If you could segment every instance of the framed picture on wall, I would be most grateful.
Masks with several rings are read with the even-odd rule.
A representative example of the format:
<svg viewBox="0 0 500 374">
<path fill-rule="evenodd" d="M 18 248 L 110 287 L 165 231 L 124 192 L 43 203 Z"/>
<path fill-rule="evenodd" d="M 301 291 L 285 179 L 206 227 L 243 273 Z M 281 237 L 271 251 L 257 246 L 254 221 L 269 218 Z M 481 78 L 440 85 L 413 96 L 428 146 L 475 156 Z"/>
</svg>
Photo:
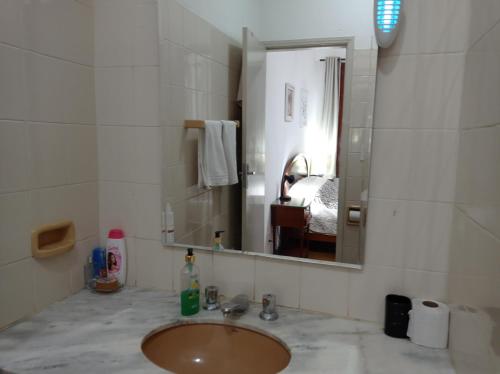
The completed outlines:
<svg viewBox="0 0 500 374">
<path fill-rule="evenodd" d="M 288 122 L 292 122 L 294 119 L 294 113 L 295 87 L 291 84 L 286 82 L 285 87 L 285 121 Z"/>
</svg>

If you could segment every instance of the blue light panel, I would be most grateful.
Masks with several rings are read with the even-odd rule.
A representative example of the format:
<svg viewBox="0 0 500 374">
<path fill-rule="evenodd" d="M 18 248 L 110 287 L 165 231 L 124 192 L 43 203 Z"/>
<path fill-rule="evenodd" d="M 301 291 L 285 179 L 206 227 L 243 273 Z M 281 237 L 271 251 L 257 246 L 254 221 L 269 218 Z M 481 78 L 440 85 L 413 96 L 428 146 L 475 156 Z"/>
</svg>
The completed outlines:
<svg viewBox="0 0 500 374">
<path fill-rule="evenodd" d="M 396 26 L 398 22 L 401 8 L 401 0 L 380 0 L 375 4 L 377 4 L 376 15 L 376 20 L 377 28 L 383 32 L 391 32 Z"/>
</svg>

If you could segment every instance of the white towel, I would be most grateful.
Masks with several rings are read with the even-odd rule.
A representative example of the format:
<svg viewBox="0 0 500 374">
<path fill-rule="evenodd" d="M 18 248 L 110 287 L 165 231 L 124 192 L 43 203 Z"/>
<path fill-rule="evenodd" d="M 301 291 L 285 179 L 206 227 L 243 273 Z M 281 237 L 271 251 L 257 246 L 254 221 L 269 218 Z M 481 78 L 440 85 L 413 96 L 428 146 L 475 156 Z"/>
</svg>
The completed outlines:
<svg viewBox="0 0 500 374">
<path fill-rule="evenodd" d="M 198 142 L 198 183 L 199 187 L 206 187 L 227 185 L 229 179 L 228 172 L 222 139 L 222 125 L 221 121 L 205 121 L 204 129 L 199 129 Z"/>
<path fill-rule="evenodd" d="M 222 133 L 222 139 L 225 155 L 226 163 L 228 171 L 228 185 L 238 184 L 237 163 L 236 134 L 236 122 L 232 121 L 222 121 L 223 126 Z"/>
</svg>

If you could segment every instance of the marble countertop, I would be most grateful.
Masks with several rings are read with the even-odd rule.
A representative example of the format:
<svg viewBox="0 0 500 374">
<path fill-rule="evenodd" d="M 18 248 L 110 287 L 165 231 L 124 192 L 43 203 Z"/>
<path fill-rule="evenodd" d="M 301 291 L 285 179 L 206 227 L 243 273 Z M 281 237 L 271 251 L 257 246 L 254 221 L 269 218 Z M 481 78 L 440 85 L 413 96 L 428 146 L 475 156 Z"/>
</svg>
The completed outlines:
<svg viewBox="0 0 500 374">
<path fill-rule="evenodd" d="M 221 311 L 208 312 L 204 310 L 194 318 L 180 317 L 178 298 L 174 293 L 133 288 L 128 288 L 111 295 L 101 295 L 84 290 L 60 302 L 54 304 L 35 316 L 0 333 L 0 372 L 25 373 L 166 373 L 144 358 L 140 348 L 141 340 L 150 331 L 160 326 L 182 320 L 223 320 Z M 259 319 L 260 304 L 252 304 L 250 310 L 236 322 L 260 328 L 282 339 L 292 351 L 291 363 L 284 372 L 288 373 L 397 374 L 403 373 L 454 374 L 447 350 L 437 350 L 420 347 L 406 340 L 394 339 L 384 335 L 380 326 L 372 323 L 342 319 L 323 314 L 308 312 L 287 308 L 279 308 L 280 317 L 277 321 L 266 322 Z"/>
</svg>

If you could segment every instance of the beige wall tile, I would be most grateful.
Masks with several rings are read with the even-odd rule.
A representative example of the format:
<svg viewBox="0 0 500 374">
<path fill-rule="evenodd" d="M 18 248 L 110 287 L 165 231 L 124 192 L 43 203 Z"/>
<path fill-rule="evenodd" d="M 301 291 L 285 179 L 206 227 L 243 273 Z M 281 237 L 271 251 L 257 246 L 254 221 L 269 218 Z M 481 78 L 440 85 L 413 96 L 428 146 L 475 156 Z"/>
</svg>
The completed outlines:
<svg viewBox="0 0 500 374">
<path fill-rule="evenodd" d="M 227 297 L 232 297 L 238 294 L 246 294 L 250 299 L 254 299 L 255 271 L 255 261 L 254 257 L 243 257 L 238 254 L 235 255 L 223 253 L 214 253 L 214 285 L 218 286 L 221 294 L 225 295 Z"/>
<path fill-rule="evenodd" d="M 0 40 L 3 42 L 20 47 L 24 46 L 25 31 L 23 21 L 23 3 L 16 0 L 7 0 L 0 3 Z"/>
<path fill-rule="evenodd" d="M 51 304 L 55 302 L 63 299 L 71 294 L 71 285 L 70 268 L 74 258 L 72 252 L 68 252 L 62 255 L 43 259 L 33 259 L 34 289 L 36 311 L 39 311 Z"/>
<path fill-rule="evenodd" d="M 137 286 L 157 289 L 172 290 L 173 288 L 172 252 L 162 246 L 160 242 L 152 240 L 136 239 L 137 281 Z"/>
<path fill-rule="evenodd" d="M 130 32 L 135 22 L 134 15 L 134 2 L 131 0 L 106 0 L 95 2 L 95 25 L 94 29 L 95 37 L 95 66 L 122 66 L 126 65 L 130 66 L 132 63 L 134 34 Z"/>
<path fill-rule="evenodd" d="M 26 70 L 28 118 L 32 121 L 95 124 L 94 68 L 70 62 L 29 52 L 26 52 Z"/>
<path fill-rule="evenodd" d="M 265 259 L 256 257 L 256 267 L 255 280 L 255 298 L 256 302 L 261 302 L 262 296 L 267 293 L 271 293 L 276 295 L 276 301 L 278 305 L 299 308 L 300 285 L 301 281 L 300 274 L 300 264 L 287 262 L 278 260 Z"/>
<path fill-rule="evenodd" d="M 334 314 L 338 316 L 346 316 L 348 311 L 349 273 L 347 270 L 335 269 L 334 268 L 315 265 L 302 264 L 300 272 L 300 308 Z"/>
<path fill-rule="evenodd" d="M 119 228 L 123 229 L 127 237 L 134 237 L 136 233 L 137 222 L 135 213 L 134 194 L 135 185 L 128 183 L 107 182 L 101 181 L 99 184 L 99 221 L 101 240 L 104 244 L 108 231 L 113 228 Z"/>
<path fill-rule="evenodd" d="M 5 194 L 0 195 L 0 265 L 10 263 L 31 257 L 31 241 L 32 219 L 33 212 L 29 192 L 17 192 L 19 193 Z"/>
<path fill-rule="evenodd" d="M 6 192 L 27 189 L 30 185 L 30 163 L 29 130 L 28 126 L 21 122 L 0 121 L 0 192 Z"/>
<path fill-rule="evenodd" d="M 65 149 L 65 126 L 56 124 L 32 123 L 29 130 L 29 147 L 32 161 L 30 173 L 33 180 L 33 186 L 37 188 L 61 185 L 67 183 L 67 176 L 68 164 Z"/>
<path fill-rule="evenodd" d="M 26 84 L 24 68 L 25 60 L 25 54 L 22 50 L 5 45 L 0 45 L 0 79 L 2 83 L 0 86 L 0 119 L 17 119 L 21 120 L 26 118 Z"/>
<path fill-rule="evenodd" d="M 135 203 L 134 212 L 137 224 L 136 229 L 136 236 L 140 238 L 149 239 L 153 239 L 159 241 L 161 237 L 161 189 L 160 185 L 140 184 L 135 184 L 134 199 Z"/>
<path fill-rule="evenodd" d="M 3 327 L 23 317 L 28 316 L 34 312 L 34 305 L 33 300 L 34 296 L 33 283 L 33 260 L 29 258 L 0 268 L 0 300 L 2 300 L 2 308 L 0 308 L 0 326 Z"/>
<path fill-rule="evenodd" d="M 133 69 L 130 67 L 115 67 L 111 68 L 95 68 L 96 111 L 97 124 L 122 125 L 133 125 L 135 121 L 134 106 L 134 92 Z"/>
<path fill-rule="evenodd" d="M 75 1 L 55 0 L 50 2 L 28 1 L 24 2 L 23 21 L 25 27 L 26 43 L 26 48 L 34 51 L 87 65 L 93 65 L 94 50 L 93 35 L 93 12 L 91 8 L 83 7 Z"/>
<path fill-rule="evenodd" d="M 354 318 L 382 323 L 384 317 L 385 303 L 385 295 L 392 293 L 399 293 L 403 292 L 403 272 L 400 268 L 369 265 L 365 265 L 361 271 L 357 271 L 353 270 L 349 275 L 349 284 L 348 293 L 349 297 L 348 316 Z"/>
</svg>

